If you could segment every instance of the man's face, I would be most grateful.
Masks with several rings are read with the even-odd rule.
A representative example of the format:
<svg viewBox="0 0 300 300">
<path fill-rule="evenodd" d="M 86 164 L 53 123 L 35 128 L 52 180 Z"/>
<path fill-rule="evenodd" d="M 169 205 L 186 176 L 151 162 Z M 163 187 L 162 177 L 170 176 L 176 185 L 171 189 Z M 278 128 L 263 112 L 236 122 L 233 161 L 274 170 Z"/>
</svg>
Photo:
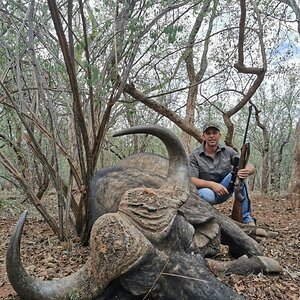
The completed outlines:
<svg viewBox="0 0 300 300">
<path fill-rule="evenodd" d="M 221 137 L 221 135 L 220 131 L 215 128 L 211 127 L 210 127 L 203 133 L 203 137 L 205 141 L 208 146 L 212 147 L 217 145 Z"/>
</svg>

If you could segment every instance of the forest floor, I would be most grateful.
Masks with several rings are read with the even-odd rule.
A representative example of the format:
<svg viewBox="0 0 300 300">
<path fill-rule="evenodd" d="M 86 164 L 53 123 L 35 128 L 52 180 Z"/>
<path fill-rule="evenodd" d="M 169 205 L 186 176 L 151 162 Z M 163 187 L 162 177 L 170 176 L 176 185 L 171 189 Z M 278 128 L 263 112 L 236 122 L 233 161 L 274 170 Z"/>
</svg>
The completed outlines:
<svg viewBox="0 0 300 300">
<path fill-rule="evenodd" d="M 252 205 L 258 226 L 264 226 L 280 233 L 274 238 L 266 238 L 260 241 L 264 254 L 278 261 L 283 269 L 283 273 L 275 277 L 269 277 L 264 274 L 243 276 L 234 275 L 219 277 L 219 279 L 247 299 L 290 299 L 295 300 L 300 298 L 300 199 L 293 201 L 284 197 L 263 197 L 257 194 L 251 193 Z M 29 214 L 26 223 L 22 240 L 22 258 L 27 271 L 43 279 L 49 279 L 61 277 L 73 273 L 84 263 L 89 252 L 88 247 L 79 247 L 75 240 L 71 243 L 59 242 L 45 223 L 34 209 L 29 208 Z M 5 254 L 11 231 L 17 220 L 21 211 L 29 206 L 22 196 L 14 192 L 2 191 L 0 197 L 0 299 L 20 299 L 13 290 L 7 278 L 5 267 Z M 229 202 L 216 207 L 226 215 L 230 215 L 232 201 L 226 201 Z M 51 194 L 46 200 L 49 203 L 55 203 L 55 195 Z M 230 256 L 223 248 L 222 256 Z"/>
</svg>

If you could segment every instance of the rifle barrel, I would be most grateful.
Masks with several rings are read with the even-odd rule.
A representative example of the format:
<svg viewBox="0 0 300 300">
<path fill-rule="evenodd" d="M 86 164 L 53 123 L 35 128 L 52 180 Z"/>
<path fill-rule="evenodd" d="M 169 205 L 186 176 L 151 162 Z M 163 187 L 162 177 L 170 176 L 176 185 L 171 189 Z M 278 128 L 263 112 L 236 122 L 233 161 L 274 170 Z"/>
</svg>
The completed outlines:
<svg viewBox="0 0 300 300">
<path fill-rule="evenodd" d="M 244 144 L 246 143 L 248 131 L 250 121 L 252 109 L 252 104 L 250 104 L 249 109 L 248 117 L 246 125 L 245 133 L 243 143 Z"/>
</svg>

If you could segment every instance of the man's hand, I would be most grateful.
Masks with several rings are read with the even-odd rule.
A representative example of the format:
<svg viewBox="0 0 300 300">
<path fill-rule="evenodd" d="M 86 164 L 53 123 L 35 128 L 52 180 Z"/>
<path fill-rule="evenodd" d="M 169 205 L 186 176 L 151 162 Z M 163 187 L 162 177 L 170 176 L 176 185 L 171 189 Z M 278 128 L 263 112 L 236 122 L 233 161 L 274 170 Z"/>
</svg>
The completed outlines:
<svg viewBox="0 0 300 300">
<path fill-rule="evenodd" d="M 221 184 L 215 182 L 211 182 L 211 187 L 214 192 L 219 196 L 223 196 L 224 195 L 229 194 L 229 193 L 226 187 L 225 187 Z"/>
<path fill-rule="evenodd" d="M 245 168 L 246 169 L 240 169 L 237 174 L 240 179 L 247 179 L 249 177 L 250 173 L 250 172 L 249 170 Z"/>
</svg>

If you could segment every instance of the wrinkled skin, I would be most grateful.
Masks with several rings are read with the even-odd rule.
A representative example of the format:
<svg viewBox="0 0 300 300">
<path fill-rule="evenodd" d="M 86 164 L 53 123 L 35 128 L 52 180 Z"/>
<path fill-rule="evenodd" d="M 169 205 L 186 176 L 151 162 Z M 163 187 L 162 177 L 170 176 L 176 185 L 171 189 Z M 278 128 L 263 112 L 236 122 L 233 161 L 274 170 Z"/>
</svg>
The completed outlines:
<svg viewBox="0 0 300 300">
<path fill-rule="evenodd" d="M 20 257 L 20 241 L 27 212 L 22 214 L 11 239 L 7 254 L 7 272 L 12 285 L 23 299 L 53 300 L 58 299 L 71 299 L 72 292 L 79 294 L 81 299 L 144 299 L 146 294 L 148 299 L 244 299 L 216 279 L 211 270 L 220 271 L 229 270 L 233 273 L 257 273 L 261 271 L 275 272 L 281 269 L 273 260 L 263 257 L 256 241 L 245 234 L 232 220 L 221 214 L 211 206 L 199 198 L 190 180 L 187 159 L 180 141 L 172 133 L 158 126 L 137 126 L 117 135 L 132 133 L 147 133 L 158 136 L 167 147 L 169 160 L 153 154 L 139 154 L 122 161 L 116 166 L 99 171 L 91 183 L 89 206 L 90 245 L 91 253 L 85 265 L 75 273 L 59 280 L 51 281 L 40 281 L 29 276 L 23 268 Z M 245 255 L 235 262 L 229 262 L 225 265 L 212 260 L 205 261 L 205 257 L 216 255 L 219 249 L 220 242 L 229 245 L 231 253 L 237 257 Z"/>
<path fill-rule="evenodd" d="M 167 176 L 169 161 L 164 157 L 147 153 L 133 155 L 130 157 L 121 161 L 117 166 L 98 171 L 95 175 L 91 183 L 90 189 L 89 210 L 89 227 L 91 228 L 96 219 L 100 216 L 110 212 L 117 212 L 121 198 L 127 189 L 134 188 L 142 186 L 147 187 L 157 188 L 161 186 Z M 213 206 L 200 199 L 193 184 L 189 182 L 190 193 L 187 202 L 182 205 L 179 210 L 196 229 L 209 222 L 217 222 L 219 226 L 218 233 L 221 232 L 222 243 L 230 246 L 231 252 L 236 258 L 245 254 L 249 256 L 257 255 L 261 255 L 262 253 L 257 242 L 244 233 L 231 219 L 218 212 Z M 211 245 L 205 242 L 203 247 L 195 249 L 195 251 L 201 251 L 202 255 L 214 256 L 219 251 L 212 252 L 210 255 L 205 252 L 210 252 L 209 248 Z M 218 246 L 221 241 L 217 241 Z"/>
</svg>

